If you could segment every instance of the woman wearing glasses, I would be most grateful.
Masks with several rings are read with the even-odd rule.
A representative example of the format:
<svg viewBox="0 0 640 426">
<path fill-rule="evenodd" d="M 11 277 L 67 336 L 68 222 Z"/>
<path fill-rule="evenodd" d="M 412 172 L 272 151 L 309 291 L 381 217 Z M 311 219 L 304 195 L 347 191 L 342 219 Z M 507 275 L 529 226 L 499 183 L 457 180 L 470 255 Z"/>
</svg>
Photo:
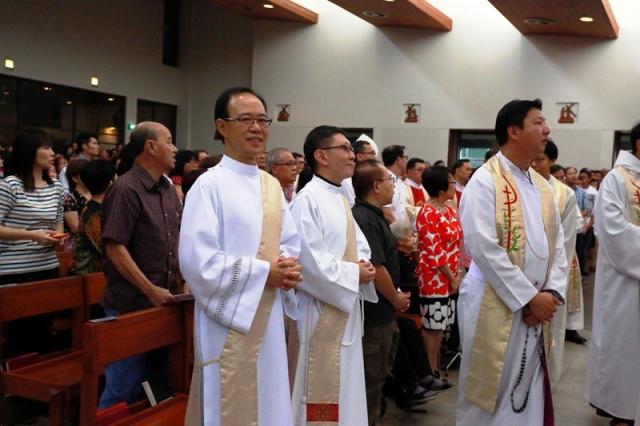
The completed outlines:
<svg viewBox="0 0 640 426">
<path fill-rule="evenodd" d="M 424 172 L 422 178 L 423 184 L 430 198 L 422 208 L 417 217 L 419 259 L 417 272 L 420 301 L 420 310 L 422 317 L 422 334 L 425 347 L 434 376 L 431 386 L 431 390 L 443 390 L 453 386 L 445 380 L 439 379 L 440 350 L 443 333 L 454 320 L 455 305 L 449 296 L 457 292 L 460 284 L 460 276 L 458 267 L 460 251 L 459 244 L 462 237 L 462 231 L 455 210 L 447 203 L 455 197 L 455 180 L 446 167 L 434 167 Z"/>
</svg>

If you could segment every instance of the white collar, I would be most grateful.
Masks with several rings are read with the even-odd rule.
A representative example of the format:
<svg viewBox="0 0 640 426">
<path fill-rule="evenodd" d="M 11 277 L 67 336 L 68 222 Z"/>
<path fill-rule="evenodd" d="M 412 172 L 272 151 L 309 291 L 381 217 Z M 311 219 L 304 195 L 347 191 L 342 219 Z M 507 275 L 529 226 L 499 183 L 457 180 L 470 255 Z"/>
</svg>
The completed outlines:
<svg viewBox="0 0 640 426">
<path fill-rule="evenodd" d="M 409 178 L 406 178 L 404 182 L 411 187 L 417 189 L 423 189 L 423 186 L 420 184 L 418 184 Z"/>
<path fill-rule="evenodd" d="M 221 160 L 219 166 L 226 167 L 238 173 L 250 176 L 254 176 L 259 174 L 259 169 L 256 164 L 251 165 L 244 163 L 238 161 L 226 155 L 224 155 Z"/>
</svg>

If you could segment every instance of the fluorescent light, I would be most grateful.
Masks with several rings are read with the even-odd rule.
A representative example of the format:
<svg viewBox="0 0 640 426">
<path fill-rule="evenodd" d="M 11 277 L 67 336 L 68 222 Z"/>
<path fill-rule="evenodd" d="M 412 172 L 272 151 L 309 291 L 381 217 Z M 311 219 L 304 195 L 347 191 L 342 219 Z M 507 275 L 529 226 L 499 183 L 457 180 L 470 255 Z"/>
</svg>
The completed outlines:
<svg viewBox="0 0 640 426">
<path fill-rule="evenodd" d="M 262 5 L 264 6 L 263 7 L 267 9 L 273 9 L 275 6 L 272 4 L 266 3 Z"/>
<path fill-rule="evenodd" d="M 6 69 L 8 69 L 13 70 L 15 66 L 14 60 L 10 58 L 5 58 L 4 65 Z"/>
<path fill-rule="evenodd" d="M 90 78 L 90 82 L 91 86 L 96 87 L 99 85 L 99 81 L 98 77 L 93 76 Z"/>
<path fill-rule="evenodd" d="M 585 23 L 589 23 L 594 22 L 594 18 L 589 16 L 582 16 L 581 18 L 580 16 L 580 21 Z"/>
</svg>

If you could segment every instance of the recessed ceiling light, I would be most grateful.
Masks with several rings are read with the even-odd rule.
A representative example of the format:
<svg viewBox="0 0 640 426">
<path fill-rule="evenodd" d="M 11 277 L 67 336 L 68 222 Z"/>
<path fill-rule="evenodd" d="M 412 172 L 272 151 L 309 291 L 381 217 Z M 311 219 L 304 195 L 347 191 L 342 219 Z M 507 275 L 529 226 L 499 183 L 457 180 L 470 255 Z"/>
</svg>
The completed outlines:
<svg viewBox="0 0 640 426">
<path fill-rule="evenodd" d="M 553 20 L 547 18 L 533 17 L 528 17 L 523 20 L 525 24 L 530 25 L 551 25 L 555 23 Z"/>
<path fill-rule="evenodd" d="M 113 102 L 114 100 L 114 98 L 113 97 L 109 97 L 107 100 L 110 102 Z"/>
<path fill-rule="evenodd" d="M 96 87 L 99 85 L 99 79 L 97 77 L 93 76 L 90 78 L 90 82 L 91 86 Z"/>
<path fill-rule="evenodd" d="M 72 105 L 72 101 L 68 100 L 66 102 L 67 105 Z"/>
<path fill-rule="evenodd" d="M 580 21 L 585 23 L 589 23 L 594 22 L 594 18 L 589 16 L 582 16 L 581 18 L 580 16 Z"/>
<path fill-rule="evenodd" d="M 51 91 L 52 89 L 52 88 L 48 86 L 44 86 L 44 91 Z"/>
<path fill-rule="evenodd" d="M 362 14 L 363 15 L 367 17 L 374 18 L 386 18 L 388 15 L 385 14 L 380 12 L 374 11 L 363 11 Z"/>
<path fill-rule="evenodd" d="M 393 2 L 396 0 L 383 0 L 386 2 Z"/>
<path fill-rule="evenodd" d="M 6 69 L 8 69 L 13 70 L 15 66 L 14 60 L 10 58 L 5 58 L 4 65 Z"/>
<path fill-rule="evenodd" d="M 8 96 L 12 94 L 8 91 L 4 91 L 3 94 L 3 95 Z"/>
<path fill-rule="evenodd" d="M 262 5 L 264 6 L 263 7 L 267 9 L 273 9 L 275 6 L 272 4 L 266 3 Z"/>
</svg>

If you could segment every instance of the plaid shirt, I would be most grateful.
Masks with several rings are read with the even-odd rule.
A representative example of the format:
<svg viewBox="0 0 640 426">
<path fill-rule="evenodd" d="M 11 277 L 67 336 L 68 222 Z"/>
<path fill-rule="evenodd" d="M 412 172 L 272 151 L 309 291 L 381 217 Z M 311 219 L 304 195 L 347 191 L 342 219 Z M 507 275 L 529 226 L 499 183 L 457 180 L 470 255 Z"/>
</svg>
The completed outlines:
<svg viewBox="0 0 640 426">
<path fill-rule="evenodd" d="M 581 188 L 576 186 L 575 190 L 576 199 L 578 207 L 581 211 L 585 211 L 592 212 L 593 206 L 588 197 L 586 192 Z"/>
</svg>

